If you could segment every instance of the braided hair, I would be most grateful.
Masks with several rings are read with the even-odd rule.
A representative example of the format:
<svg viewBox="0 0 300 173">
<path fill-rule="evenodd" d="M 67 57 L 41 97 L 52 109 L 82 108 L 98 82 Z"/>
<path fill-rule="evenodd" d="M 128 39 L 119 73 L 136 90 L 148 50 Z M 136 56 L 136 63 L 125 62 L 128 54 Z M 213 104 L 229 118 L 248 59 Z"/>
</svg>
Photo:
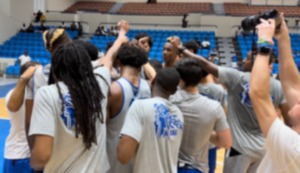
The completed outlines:
<svg viewBox="0 0 300 173">
<path fill-rule="evenodd" d="M 85 145 L 86 149 L 89 149 L 93 143 L 97 144 L 96 124 L 98 119 L 102 124 L 104 121 L 102 111 L 102 107 L 101 103 L 104 98 L 100 87 L 94 75 L 92 66 L 89 60 L 90 58 L 84 47 L 76 43 L 68 43 L 58 48 L 52 56 L 50 78 L 53 78 L 48 82 L 53 81 L 53 82 L 49 84 L 54 84 L 57 86 L 60 98 L 62 102 L 62 111 L 64 111 L 64 105 L 63 96 L 59 87 L 58 82 L 63 82 L 68 88 L 72 100 L 73 106 L 75 113 L 75 135 L 77 139 L 79 134 L 83 136 L 83 141 Z"/>
</svg>

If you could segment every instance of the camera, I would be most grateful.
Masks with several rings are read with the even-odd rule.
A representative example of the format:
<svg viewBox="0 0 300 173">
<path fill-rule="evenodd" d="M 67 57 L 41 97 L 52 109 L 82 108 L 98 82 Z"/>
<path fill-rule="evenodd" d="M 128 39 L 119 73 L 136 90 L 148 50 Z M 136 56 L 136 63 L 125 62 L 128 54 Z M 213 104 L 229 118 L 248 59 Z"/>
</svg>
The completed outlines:
<svg viewBox="0 0 300 173">
<path fill-rule="evenodd" d="M 243 20 L 241 23 L 242 28 L 245 33 L 249 33 L 250 31 L 255 30 L 255 28 L 258 24 L 262 23 L 260 21 L 260 19 L 264 19 L 266 20 L 271 19 L 275 19 L 276 25 L 277 30 L 279 28 L 281 23 L 280 18 L 279 12 L 275 9 L 272 10 L 268 11 L 267 11 L 261 14 L 249 16 L 244 19 Z"/>
</svg>

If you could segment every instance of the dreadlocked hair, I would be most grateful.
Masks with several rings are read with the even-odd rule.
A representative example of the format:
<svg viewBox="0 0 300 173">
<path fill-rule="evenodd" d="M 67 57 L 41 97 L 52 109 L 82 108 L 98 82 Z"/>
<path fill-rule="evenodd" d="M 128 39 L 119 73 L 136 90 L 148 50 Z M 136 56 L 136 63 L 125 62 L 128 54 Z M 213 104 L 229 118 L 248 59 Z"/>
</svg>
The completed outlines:
<svg viewBox="0 0 300 173">
<path fill-rule="evenodd" d="M 58 82 L 62 82 L 68 87 L 71 97 L 75 114 L 75 135 L 77 139 L 79 135 L 82 135 L 83 139 L 86 149 L 89 149 L 93 143 L 97 144 L 97 138 L 96 129 L 97 119 L 102 123 L 104 122 L 101 103 L 104 98 L 100 87 L 95 77 L 91 63 L 87 61 L 90 57 L 86 51 L 81 45 L 74 43 L 68 43 L 58 48 L 52 56 L 50 76 L 53 79 L 49 81 L 51 85 L 55 83 L 58 88 L 60 98 L 62 102 L 62 111 L 64 111 L 64 102 L 60 87 L 59 88 Z"/>
</svg>

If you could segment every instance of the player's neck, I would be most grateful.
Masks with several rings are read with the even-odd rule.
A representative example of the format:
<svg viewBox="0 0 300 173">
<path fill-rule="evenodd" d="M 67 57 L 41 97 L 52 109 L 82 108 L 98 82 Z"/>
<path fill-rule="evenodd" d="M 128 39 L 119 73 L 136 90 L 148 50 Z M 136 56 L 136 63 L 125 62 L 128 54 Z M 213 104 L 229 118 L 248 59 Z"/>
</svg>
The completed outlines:
<svg viewBox="0 0 300 173">
<path fill-rule="evenodd" d="M 197 86 L 190 86 L 188 87 L 183 87 L 182 89 L 191 94 L 199 94 L 199 91 Z"/>
<path fill-rule="evenodd" d="M 170 96 L 170 95 L 165 92 L 162 91 L 156 87 L 154 87 L 152 91 L 152 97 L 160 97 L 168 100 Z"/>
<path fill-rule="evenodd" d="M 126 78 L 131 81 L 134 80 L 136 80 L 140 78 L 140 70 L 132 67 L 124 66 L 121 69 L 121 76 Z"/>
<path fill-rule="evenodd" d="M 203 84 L 214 83 L 214 80 L 212 75 L 210 74 L 209 74 L 204 78 L 202 79 L 200 83 Z"/>
</svg>

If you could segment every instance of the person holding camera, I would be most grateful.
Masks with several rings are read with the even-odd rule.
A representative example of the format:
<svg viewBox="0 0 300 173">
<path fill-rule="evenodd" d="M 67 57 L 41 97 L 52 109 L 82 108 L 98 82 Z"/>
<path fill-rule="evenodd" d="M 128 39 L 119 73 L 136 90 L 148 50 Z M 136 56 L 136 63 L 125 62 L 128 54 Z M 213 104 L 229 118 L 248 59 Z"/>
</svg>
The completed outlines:
<svg viewBox="0 0 300 173">
<path fill-rule="evenodd" d="M 225 67 L 221 67 L 207 60 L 203 57 L 195 54 L 183 47 L 178 37 L 173 37 L 172 43 L 178 50 L 188 57 L 198 58 L 201 62 L 203 69 L 219 79 L 219 80 L 228 90 L 228 115 L 227 119 L 230 126 L 233 141 L 231 149 L 227 150 L 224 167 L 224 173 L 244 173 L 255 172 L 265 153 L 264 144 L 264 137 L 259 126 L 249 95 L 249 84 L 251 72 L 242 72 L 235 69 Z M 271 84 L 270 96 L 274 107 L 279 107 L 284 115 L 286 115 L 288 111 L 288 107 L 281 88 L 280 82 L 268 76 Z M 253 59 L 248 63 L 253 64 L 254 58 Z"/>
<path fill-rule="evenodd" d="M 282 15 L 280 28 L 275 30 L 276 24 L 275 20 L 271 19 L 267 20 L 261 20 L 261 24 L 257 26 L 259 40 L 264 40 L 269 44 L 264 44 L 258 43 L 258 54 L 252 71 L 252 75 L 250 81 L 250 96 L 262 131 L 266 139 L 265 143 L 266 153 L 256 173 L 277 172 L 288 173 L 296 173 L 300 172 L 300 122 L 300 108 L 299 104 L 300 96 L 300 80 L 296 66 L 292 55 L 290 39 L 287 26 Z M 285 96 L 290 107 L 289 116 L 291 120 L 292 126 L 291 128 L 287 127 L 276 115 L 276 111 L 272 104 L 271 97 L 266 93 L 269 93 L 271 85 L 269 81 L 268 63 L 273 45 L 272 36 L 273 38 L 275 32 L 278 41 L 279 55 L 281 57 L 279 60 L 280 65 L 279 73 Z"/>
</svg>

